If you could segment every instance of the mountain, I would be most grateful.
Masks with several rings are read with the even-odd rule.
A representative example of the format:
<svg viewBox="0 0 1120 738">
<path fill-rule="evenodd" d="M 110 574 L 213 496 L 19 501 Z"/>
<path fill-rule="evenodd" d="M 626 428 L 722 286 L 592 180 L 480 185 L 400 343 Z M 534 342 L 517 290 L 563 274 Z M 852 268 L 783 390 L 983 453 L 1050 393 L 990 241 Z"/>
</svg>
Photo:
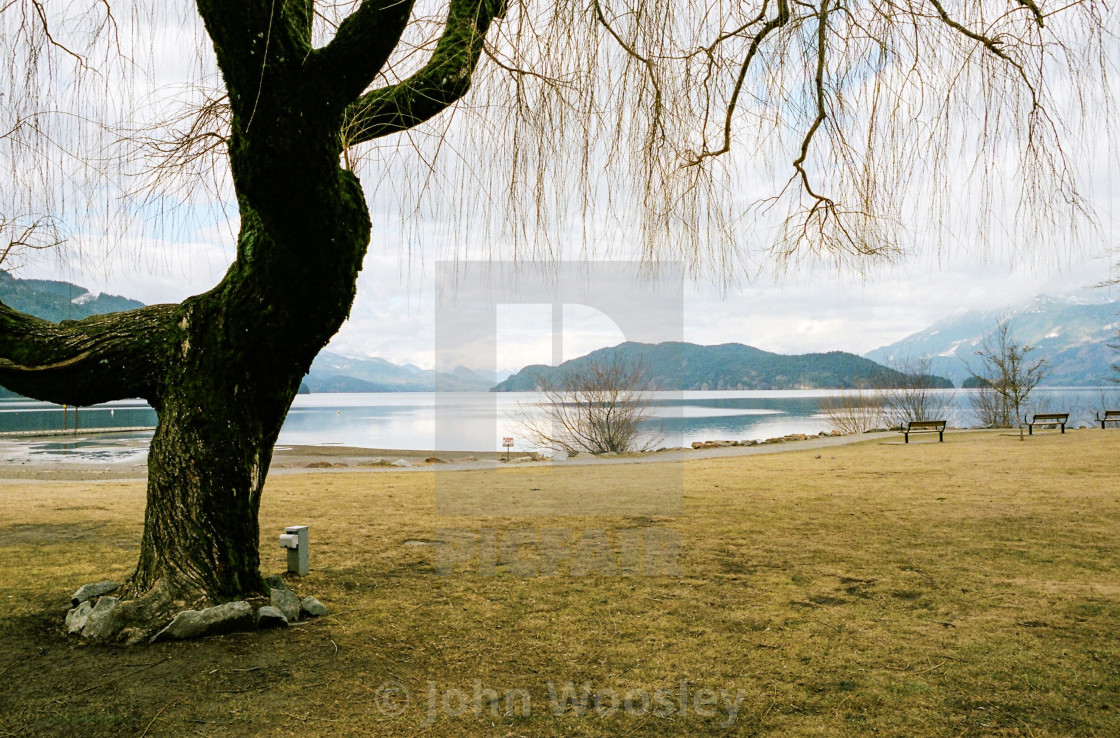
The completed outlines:
<svg viewBox="0 0 1120 738">
<path fill-rule="evenodd" d="M 0 271 L 0 301 L 12 308 L 52 322 L 60 322 L 64 320 L 79 320 L 93 315 L 134 309 L 145 306 L 141 302 L 118 296 L 103 294 L 94 295 L 85 288 L 65 282 L 58 281 L 17 279 L 4 271 Z"/>
<path fill-rule="evenodd" d="M 143 303 L 123 297 L 104 294 L 93 295 L 85 288 L 65 282 L 57 281 L 16 279 L 7 272 L 0 269 L 0 302 L 14 309 L 53 322 L 82 319 L 93 315 L 133 309 L 143 307 Z M 14 393 L 0 386 L 0 397 L 18 397 Z"/>
<path fill-rule="evenodd" d="M 554 384 L 570 372 L 577 371 L 591 361 L 612 361 L 617 358 L 630 365 L 638 363 L 645 367 L 650 388 L 663 390 L 769 390 L 873 387 L 881 383 L 898 384 L 903 378 L 902 374 L 850 353 L 837 352 L 797 355 L 782 355 L 735 343 L 709 346 L 678 342 L 651 344 L 627 342 L 614 347 L 596 350 L 585 356 L 565 362 L 558 367 L 531 365 L 494 387 L 494 391 L 532 391 L 542 379 Z M 949 381 L 940 377 L 930 377 L 930 384 L 936 387 L 950 387 Z"/>
<path fill-rule="evenodd" d="M 1013 337 L 1018 341 L 1036 347 L 1032 356 L 1048 360 L 1049 372 L 1043 383 L 1052 386 L 1094 386 L 1103 384 L 1114 373 L 1110 365 L 1120 357 L 1108 344 L 1115 343 L 1120 325 L 1120 302 L 1105 302 L 1086 296 L 1059 298 L 1042 295 L 1007 310 L 971 311 L 952 316 L 908 337 L 865 354 L 864 357 L 889 366 L 921 357 L 930 357 L 930 372 L 948 377 L 959 385 L 969 376 L 966 362 L 975 363 L 975 354 L 987 334 L 1005 317 L 1010 319 Z"/>
<path fill-rule="evenodd" d="M 313 393 L 350 392 L 471 391 L 487 391 L 495 382 L 465 367 L 457 367 L 450 373 L 422 370 L 410 364 L 402 366 L 376 357 L 353 357 L 322 350 L 316 358 L 303 384 Z"/>
<path fill-rule="evenodd" d="M 324 351 L 316 359 L 309 374 L 301 385 L 301 392 L 380 392 L 415 391 L 486 391 L 495 382 L 461 366 L 447 374 L 425 371 L 411 364 L 400 366 L 380 358 L 368 357 L 355 358 Z M 143 303 L 123 297 L 103 294 L 94 295 L 84 287 L 59 281 L 17 279 L 0 270 L 0 301 L 12 308 L 54 322 L 83 319 L 92 315 L 144 307 Z M 0 398 L 17 396 L 0 386 Z"/>
</svg>

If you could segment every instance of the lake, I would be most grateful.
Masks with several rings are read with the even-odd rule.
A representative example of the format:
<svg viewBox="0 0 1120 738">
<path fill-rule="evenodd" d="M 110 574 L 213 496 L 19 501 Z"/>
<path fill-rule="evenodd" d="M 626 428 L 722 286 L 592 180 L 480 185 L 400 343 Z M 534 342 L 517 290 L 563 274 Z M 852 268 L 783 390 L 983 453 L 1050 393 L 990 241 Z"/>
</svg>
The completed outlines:
<svg viewBox="0 0 1120 738">
<path fill-rule="evenodd" d="M 503 437 L 514 437 L 514 451 L 532 450 L 512 416 L 522 411 L 535 415 L 538 396 L 533 393 L 342 393 L 298 395 L 280 434 L 279 445 L 336 445 L 389 449 L 433 449 L 443 451 L 501 451 Z M 702 440 L 723 439 L 738 440 L 761 439 L 795 433 L 814 434 L 831 428 L 827 419 L 820 411 L 821 399 L 842 394 L 834 389 L 799 391 L 653 392 L 654 423 L 661 437 L 657 445 L 679 446 Z M 1091 424 L 1094 413 L 1106 406 L 1120 408 L 1120 387 L 1098 388 L 1039 388 L 1031 395 L 1034 409 L 1071 411 L 1071 425 Z M 111 438 L 95 436 L 79 442 L 57 437 L 4 442 L 9 453 L 80 459 L 115 459 L 138 453 Z M 63 429 L 64 409 L 58 406 L 29 400 L 0 400 L 0 433 Z M 79 410 L 78 428 L 122 428 L 155 425 L 155 412 L 143 401 L 119 401 Z M 952 426 L 974 425 L 967 390 L 943 390 L 950 404 L 949 419 Z M 74 409 L 65 410 L 66 428 L 74 428 Z"/>
</svg>

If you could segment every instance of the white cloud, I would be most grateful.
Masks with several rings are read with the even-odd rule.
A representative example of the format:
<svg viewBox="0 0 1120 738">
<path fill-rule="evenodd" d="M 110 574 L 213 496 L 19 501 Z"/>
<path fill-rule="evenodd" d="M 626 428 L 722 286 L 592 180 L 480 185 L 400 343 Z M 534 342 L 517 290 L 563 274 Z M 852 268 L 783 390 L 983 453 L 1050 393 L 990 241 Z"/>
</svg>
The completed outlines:
<svg viewBox="0 0 1120 738">
<path fill-rule="evenodd" d="M 993 309 L 1022 302 L 1038 294 L 1066 295 L 1083 291 L 1110 276 L 1108 258 L 1086 258 L 1057 271 L 1049 266 L 1013 265 L 960 259 L 938 269 L 915 258 L 864 279 L 818 269 L 756 282 L 722 294 L 708 285 L 691 285 L 685 296 L 685 340 L 705 344 L 736 342 L 782 353 L 840 350 L 862 353 L 897 340 L 955 312 L 971 309 Z M 20 277 L 62 279 L 82 285 L 93 292 L 119 294 L 149 303 L 173 302 L 208 289 L 218 282 L 232 258 L 233 246 L 207 242 L 169 242 L 119 243 L 107 251 L 104 240 L 81 238 L 64 262 L 53 256 L 35 262 L 19 272 Z M 333 340 L 329 350 L 377 356 L 430 369 L 434 364 L 435 294 L 431 265 L 384 249 L 367 257 L 351 316 Z M 532 317 L 532 306 L 520 306 L 508 312 L 499 327 L 498 368 L 517 368 L 529 363 L 552 363 L 552 336 L 533 321 L 521 326 L 509 316 Z M 571 305 L 564 311 L 564 360 L 626 339 L 609 318 L 586 306 Z M 1120 288 L 1096 291 L 1101 299 L 1120 298 Z M 550 308 L 541 307 L 543 326 L 550 325 Z"/>
<path fill-rule="evenodd" d="M 55 279 L 79 284 L 95 294 L 101 292 L 125 296 L 148 304 L 176 302 L 209 289 L 219 281 L 233 259 L 233 247 L 204 242 L 178 242 L 159 240 L 111 240 L 106 237 L 79 236 L 74 239 L 64 253 L 42 255 L 15 274 L 22 278 Z"/>
</svg>

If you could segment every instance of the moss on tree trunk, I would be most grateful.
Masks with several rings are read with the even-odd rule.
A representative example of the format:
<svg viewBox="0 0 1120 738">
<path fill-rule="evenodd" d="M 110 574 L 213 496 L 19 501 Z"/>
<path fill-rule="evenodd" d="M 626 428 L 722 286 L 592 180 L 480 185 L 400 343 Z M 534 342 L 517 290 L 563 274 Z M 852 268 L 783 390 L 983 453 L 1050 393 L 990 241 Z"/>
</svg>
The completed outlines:
<svg viewBox="0 0 1120 738">
<path fill-rule="evenodd" d="M 351 145 L 410 128 L 441 112 L 467 91 L 490 21 L 505 9 L 497 0 L 451 0 L 445 29 L 428 63 L 409 79 L 382 89 L 368 90 L 396 46 L 411 16 L 412 3 L 361 3 L 324 48 L 311 48 L 311 0 L 276 2 L 198 0 L 198 8 L 212 40 L 230 104 L 229 158 L 241 219 L 236 258 L 216 288 L 182 302 L 54 325 L 0 305 L 0 384 L 30 397 L 78 406 L 131 397 L 148 399 L 159 415 L 149 455 L 145 526 L 138 566 L 125 587 L 118 626 L 153 630 L 177 611 L 263 595 L 266 589 L 259 570 L 259 505 L 275 441 L 301 381 L 315 357 L 348 316 L 370 235 L 370 220 L 359 180 L 341 167 L 344 127 Z"/>
</svg>

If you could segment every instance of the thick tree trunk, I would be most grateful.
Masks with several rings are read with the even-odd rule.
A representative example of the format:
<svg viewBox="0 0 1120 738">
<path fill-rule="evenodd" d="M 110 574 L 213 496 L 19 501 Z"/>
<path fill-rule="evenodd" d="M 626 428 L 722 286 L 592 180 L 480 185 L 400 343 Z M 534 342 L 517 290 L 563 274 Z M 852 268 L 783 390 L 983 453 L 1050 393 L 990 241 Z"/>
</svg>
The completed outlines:
<svg viewBox="0 0 1120 738">
<path fill-rule="evenodd" d="M 275 440 L 302 376 L 299 372 L 261 373 L 250 353 L 261 348 L 244 346 L 232 351 L 203 326 L 192 331 L 191 321 L 214 322 L 213 315 L 196 304 L 186 311 L 179 324 L 192 336 L 179 343 L 180 366 L 172 372 L 158 407 L 159 424 L 149 452 L 146 520 L 139 564 L 128 586 L 136 596 L 153 590 L 175 601 L 177 607 L 213 604 L 265 592 L 258 566 L 258 508 Z"/>
<path fill-rule="evenodd" d="M 168 369 L 154 404 L 160 420 L 149 452 L 146 520 L 139 564 L 127 587 L 133 615 L 120 625 L 155 627 L 179 610 L 202 607 L 267 594 L 259 568 L 259 504 L 274 445 L 301 380 L 315 356 L 347 317 L 369 235 L 368 216 L 355 179 L 335 166 L 328 178 L 300 179 L 305 207 L 296 208 L 292 191 L 270 192 L 270 199 L 290 202 L 283 227 L 269 229 L 255 210 L 244 204 L 239 258 L 218 288 L 176 307 L 172 340 L 168 346 Z M 268 254 L 267 263 L 258 262 L 257 254 Z"/>
<path fill-rule="evenodd" d="M 227 88 L 231 114 L 230 163 L 242 221 L 236 259 L 217 288 L 181 303 L 55 325 L 0 306 L 0 383 L 31 397 L 79 406 L 128 397 L 144 397 L 156 409 L 159 421 L 149 455 L 145 529 L 138 566 L 124 589 L 117 626 L 152 630 L 179 611 L 265 594 L 258 554 L 258 510 L 274 444 L 301 379 L 316 355 L 347 318 L 372 227 L 358 180 L 339 166 L 344 126 L 352 144 L 405 130 L 441 112 L 466 92 L 490 22 L 505 11 L 503 0 L 450 0 L 445 29 L 427 65 L 399 84 L 365 92 L 395 48 L 409 20 L 413 2 L 362 2 L 324 48 L 312 49 L 312 1 L 276 2 L 197 0 Z"/>
</svg>

